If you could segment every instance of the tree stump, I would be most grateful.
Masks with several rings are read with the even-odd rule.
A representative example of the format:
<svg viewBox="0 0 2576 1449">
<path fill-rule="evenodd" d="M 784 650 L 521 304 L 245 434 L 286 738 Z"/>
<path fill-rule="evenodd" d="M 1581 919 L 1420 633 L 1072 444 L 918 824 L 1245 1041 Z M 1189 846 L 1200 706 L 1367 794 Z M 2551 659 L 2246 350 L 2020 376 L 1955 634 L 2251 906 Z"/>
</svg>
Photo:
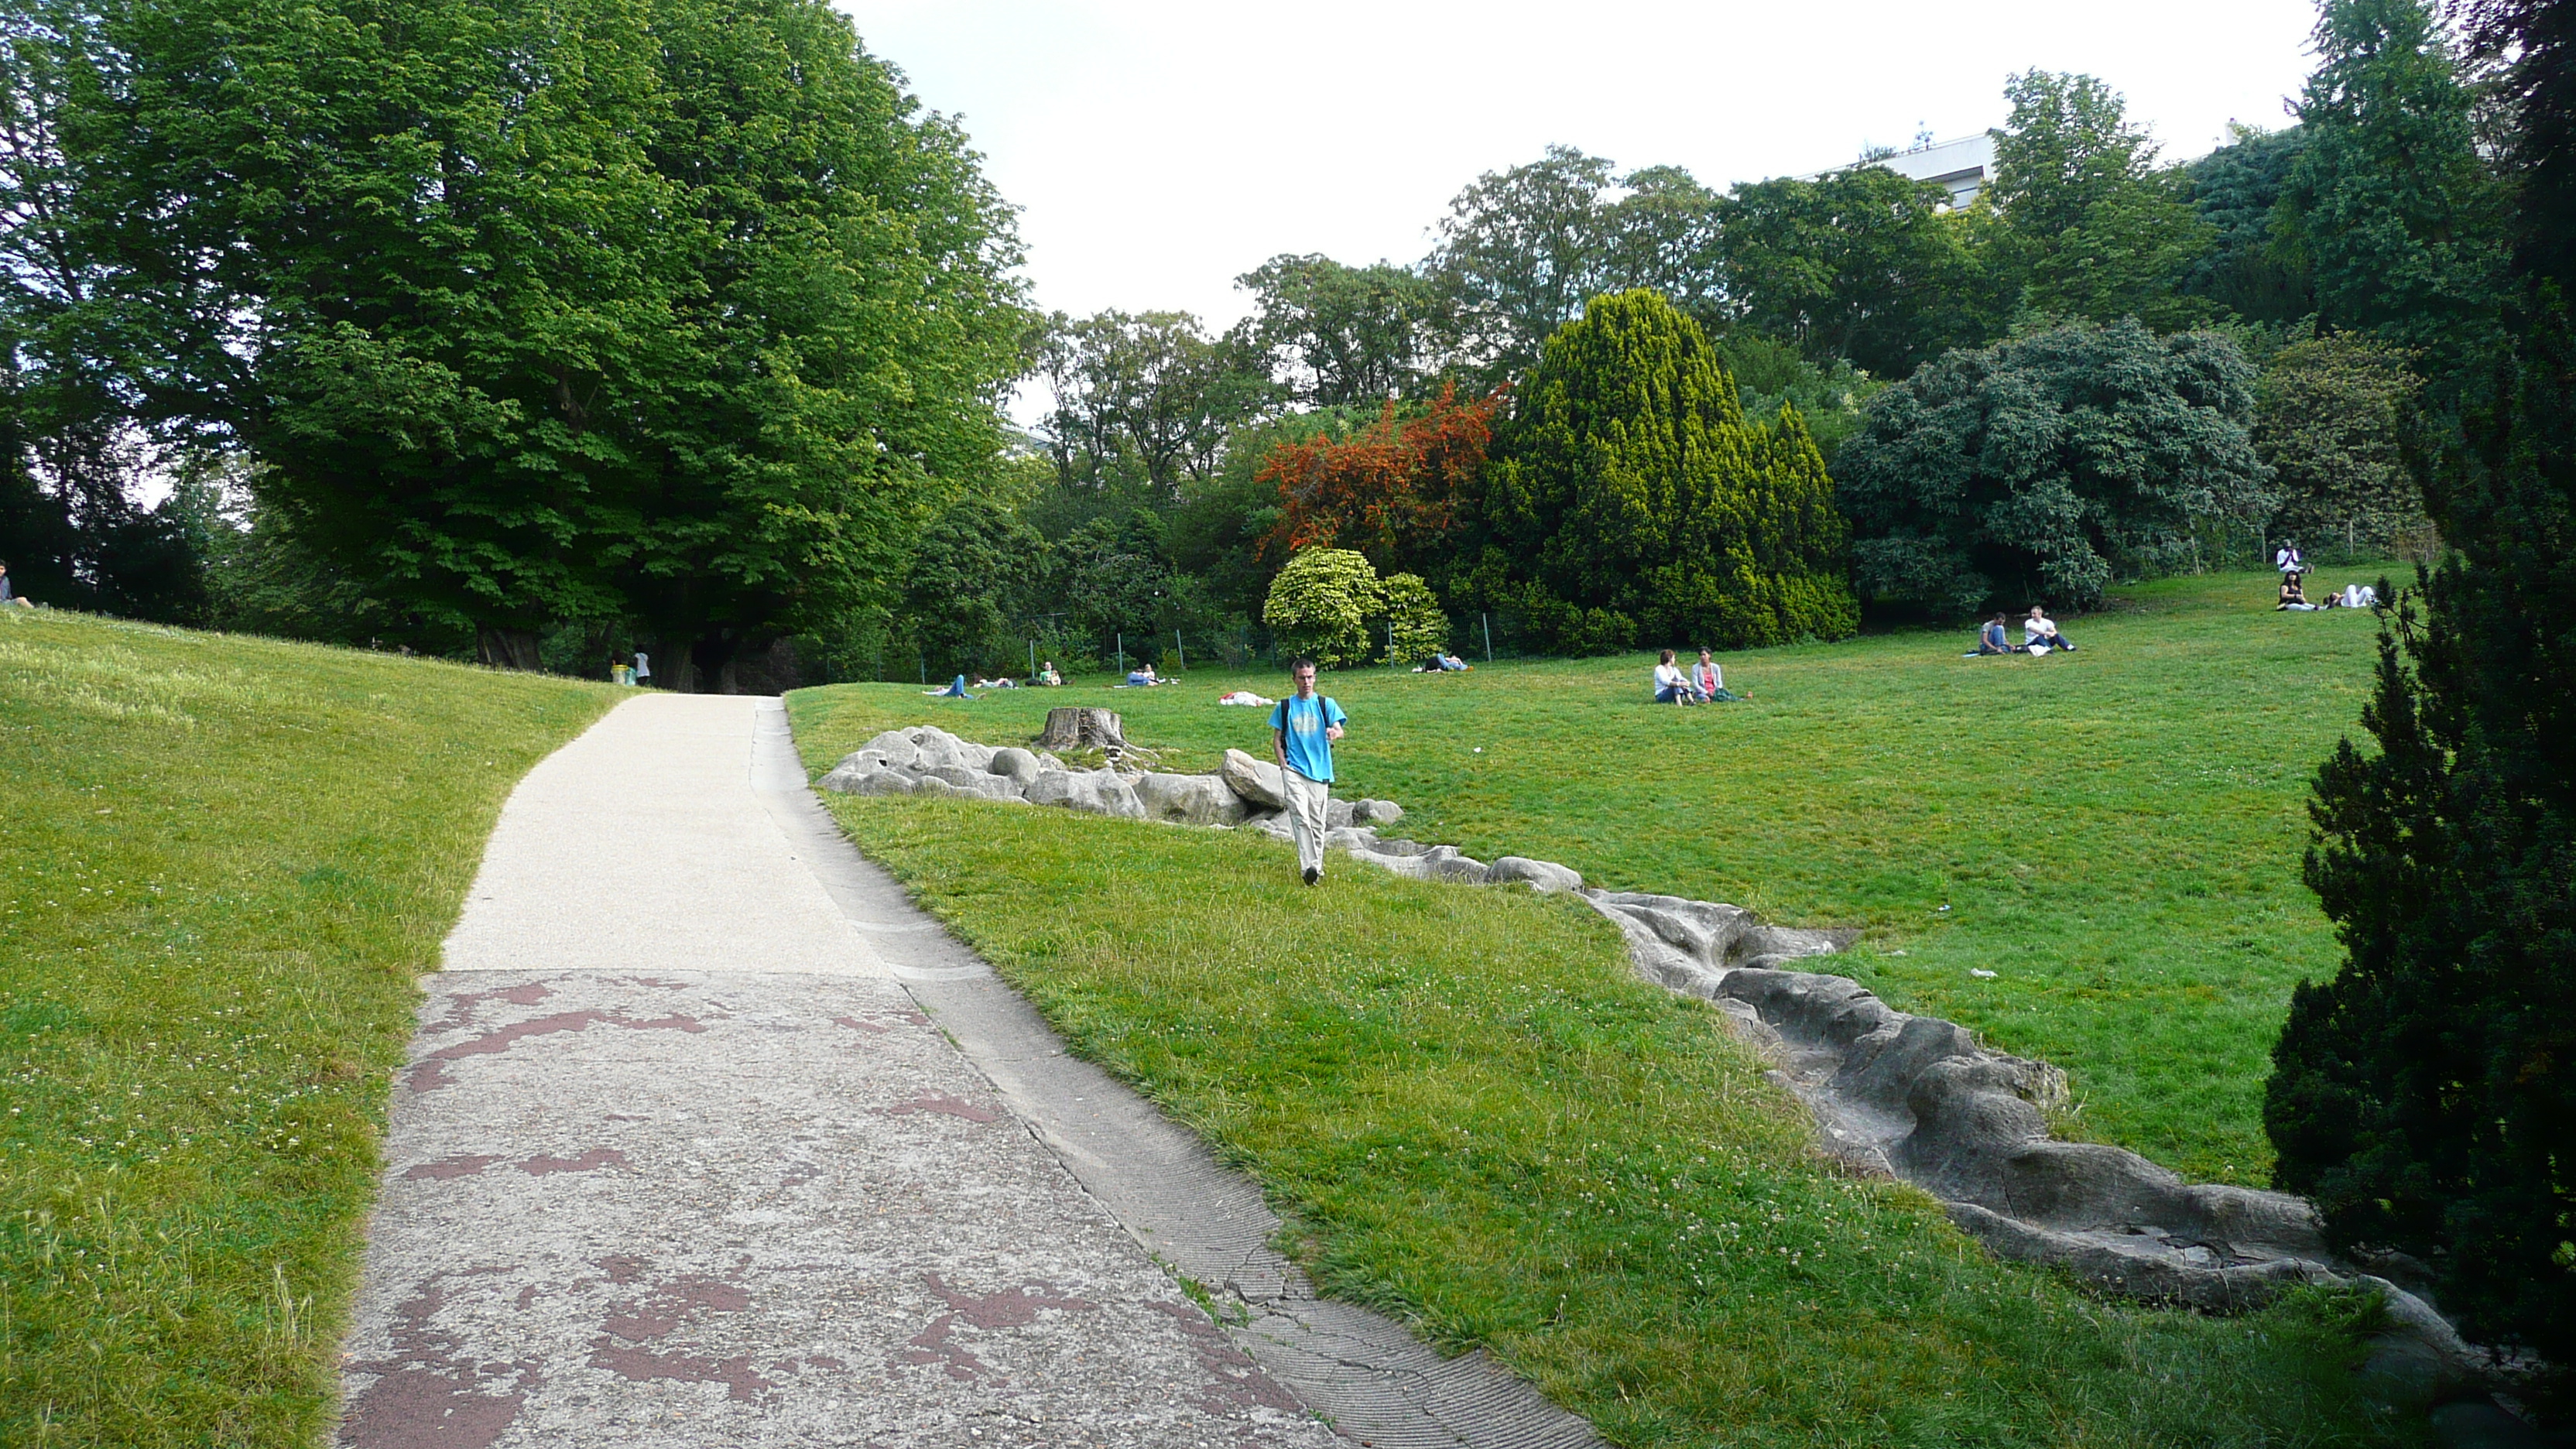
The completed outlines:
<svg viewBox="0 0 2576 1449">
<path fill-rule="evenodd" d="M 1124 739 L 1121 718 L 1114 710 L 1088 707 L 1050 708 L 1044 730 L 1037 743 L 1039 747 L 1053 751 L 1072 751 L 1097 748 L 1115 754 L 1129 753 L 1131 748 Z"/>
</svg>

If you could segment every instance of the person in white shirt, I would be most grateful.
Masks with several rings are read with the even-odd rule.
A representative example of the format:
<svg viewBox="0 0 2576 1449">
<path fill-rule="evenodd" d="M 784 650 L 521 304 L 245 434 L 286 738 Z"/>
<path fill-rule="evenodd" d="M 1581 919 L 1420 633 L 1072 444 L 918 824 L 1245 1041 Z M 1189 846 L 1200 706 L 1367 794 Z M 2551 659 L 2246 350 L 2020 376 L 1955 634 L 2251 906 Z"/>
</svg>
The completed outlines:
<svg viewBox="0 0 2576 1449">
<path fill-rule="evenodd" d="M 2303 555 L 2295 543 L 2285 541 L 2281 548 L 2276 551 L 2276 569 L 2284 575 L 2302 574 L 2307 571 Z"/>
<path fill-rule="evenodd" d="M 1670 703 L 1679 706 L 1689 706 L 1697 702 L 1689 681 L 1684 672 L 1675 665 L 1675 651 L 1665 648 L 1660 654 L 1659 663 L 1654 672 L 1655 702 L 1659 704 Z"/>
<path fill-rule="evenodd" d="M 2053 621 L 2046 616 L 2042 607 L 2034 605 L 2024 623 L 2024 645 L 2033 655 L 2044 655 L 2051 648 L 2074 652 L 2075 646 L 2062 635 Z"/>
</svg>

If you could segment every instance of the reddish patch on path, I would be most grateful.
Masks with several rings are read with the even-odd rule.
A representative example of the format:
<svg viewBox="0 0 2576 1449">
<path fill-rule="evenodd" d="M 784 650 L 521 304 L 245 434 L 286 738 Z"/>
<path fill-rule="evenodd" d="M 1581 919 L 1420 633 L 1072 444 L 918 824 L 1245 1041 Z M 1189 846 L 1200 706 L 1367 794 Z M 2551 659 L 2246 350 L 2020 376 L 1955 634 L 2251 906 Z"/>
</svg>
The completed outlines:
<svg viewBox="0 0 2576 1449">
<path fill-rule="evenodd" d="M 552 995 L 551 989 L 540 983 L 525 983 L 517 986 L 489 991 L 459 993 L 448 998 L 448 1012 L 432 1029 L 461 1029 L 469 1026 L 482 1003 L 497 1000 L 519 1005 L 534 1005 Z"/>
<path fill-rule="evenodd" d="M 988 1295 L 967 1294 L 947 1287 L 936 1273 L 924 1278 L 931 1291 L 950 1305 L 951 1311 L 938 1317 L 909 1343 L 913 1346 L 898 1356 L 898 1362 L 920 1365 L 941 1363 L 948 1378 L 966 1380 L 995 1372 L 963 1344 L 952 1340 L 960 1324 L 993 1331 L 1032 1324 L 1040 1310 L 1096 1311 L 1096 1305 L 1081 1299 L 1052 1297 L 1016 1288 Z"/>
<path fill-rule="evenodd" d="M 617 1305 L 601 1326 L 615 1336 L 633 1342 L 648 1342 L 665 1336 L 704 1313 L 745 1311 L 752 1305 L 749 1293 L 737 1283 L 685 1275 L 673 1279 L 638 1304 Z"/>
<path fill-rule="evenodd" d="M 679 1015 L 643 1020 L 633 1019 L 619 1012 L 584 1009 L 530 1019 L 442 1048 L 407 1069 L 404 1082 L 412 1091 L 423 1093 L 453 1085 L 445 1073 L 447 1063 L 468 1057 L 503 1053 L 521 1041 L 548 1035 L 583 1032 L 592 1024 L 614 1025 L 630 1030 L 677 1030 L 693 1034 L 705 1032 L 706 1026 L 694 1018 Z"/>
<path fill-rule="evenodd" d="M 753 1401 L 758 1391 L 778 1386 L 754 1370 L 747 1354 L 719 1360 L 683 1354 L 659 1354 L 644 1349 L 615 1346 L 606 1337 L 596 1341 L 590 1363 L 632 1381 L 665 1380 L 722 1383 L 728 1386 L 728 1399 L 744 1402 Z"/>
<path fill-rule="evenodd" d="M 935 1091 L 929 1091 L 907 1101 L 875 1110 L 879 1115 L 902 1116 L 925 1112 L 935 1112 L 979 1123 L 987 1123 L 997 1120 L 998 1114 L 992 1110 L 976 1106 L 964 1100 Z"/>
<path fill-rule="evenodd" d="M 661 1339 L 705 1314 L 744 1311 L 751 1307 L 751 1295 L 737 1283 L 683 1274 L 662 1285 L 639 1303 L 618 1304 L 601 1324 L 606 1333 L 594 1341 L 590 1363 L 633 1381 L 659 1379 L 726 1384 L 730 1400 L 750 1402 L 759 1390 L 777 1386 L 752 1368 L 749 1354 L 726 1358 L 659 1352 L 634 1346 Z M 621 1256 L 600 1260 L 615 1282 L 625 1283 L 641 1275 L 644 1265 L 640 1260 Z"/>
<path fill-rule="evenodd" d="M 487 1167 L 502 1160 L 498 1155 L 456 1154 L 406 1169 L 402 1175 L 405 1180 L 447 1180 L 480 1174 Z"/>
<path fill-rule="evenodd" d="M 881 1024 L 847 1016 L 837 1016 L 832 1019 L 837 1024 L 855 1030 L 876 1034 L 883 1034 L 892 1030 Z"/>
<path fill-rule="evenodd" d="M 531 1176 L 541 1176 L 565 1172 L 588 1172 L 611 1166 L 632 1171 L 632 1166 L 622 1152 L 614 1149 L 594 1148 L 574 1158 L 560 1158 L 542 1155 L 531 1158 L 519 1164 L 520 1168 Z"/>
<path fill-rule="evenodd" d="M 392 1359 L 350 1364 L 351 1370 L 378 1375 L 351 1403 L 341 1426 L 340 1442 L 352 1449 L 489 1449 L 515 1422 L 529 1392 L 545 1382 L 533 1363 L 480 1365 L 460 1355 L 457 1340 L 432 1325 L 445 1297 L 444 1274 L 432 1277 L 417 1296 L 397 1307 L 392 1335 Z M 484 1393 L 485 1379 L 512 1375 L 503 1392 Z"/>
</svg>

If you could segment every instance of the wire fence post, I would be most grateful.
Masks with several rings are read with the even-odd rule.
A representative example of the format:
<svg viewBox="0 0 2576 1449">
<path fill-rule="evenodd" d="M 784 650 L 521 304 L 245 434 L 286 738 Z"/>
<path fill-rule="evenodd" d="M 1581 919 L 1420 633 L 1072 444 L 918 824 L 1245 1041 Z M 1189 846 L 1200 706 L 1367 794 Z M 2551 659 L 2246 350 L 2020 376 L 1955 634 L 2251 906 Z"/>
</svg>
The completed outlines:
<svg viewBox="0 0 2576 1449">
<path fill-rule="evenodd" d="M 1123 648 L 1123 633 L 1115 633 L 1114 637 L 1117 656 L 1117 673 L 1123 678 L 1125 671 Z"/>
<path fill-rule="evenodd" d="M 926 670 L 926 653 L 917 653 L 917 659 L 920 675 L 921 683 L 926 686 L 927 675 Z"/>
<path fill-rule="evenodd" d="M 1181 632 L 1177 628 L 1175 632 L 1176 654 L 1179 672 L 1186 672 L 1186 654 Z"/>
<path fill-rule="evenodd" d="M 1036 673 L 1036 663 L 1034 651 L 1034 640 L 1028 640 L 1029 660 L 1027 675 L 1033 681 Z"/>
<path fill-rule="evenodd" d="M 1397 665 L 1392 629 L 1391 619 L 1387 626 L 1388 658 L 1388 664 L 1391 669 Z"/>
<path fill-rule="evenodd" d="M 1488 614 L 1480 611 L 1480 621 L 1483 630 L 1485 649 L 1485 656 L 1489 665 L 1493 662 L 1493 652 L 1490 628 L 1490 619 Z"/>
</svg>

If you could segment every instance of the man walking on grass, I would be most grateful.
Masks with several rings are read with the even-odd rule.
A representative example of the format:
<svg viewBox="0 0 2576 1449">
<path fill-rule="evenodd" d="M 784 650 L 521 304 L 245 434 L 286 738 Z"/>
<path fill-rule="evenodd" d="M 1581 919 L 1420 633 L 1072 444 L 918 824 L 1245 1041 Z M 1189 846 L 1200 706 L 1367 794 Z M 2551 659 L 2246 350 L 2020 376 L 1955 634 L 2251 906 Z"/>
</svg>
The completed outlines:
<svg viewBox="0 0 2576 1449">
<path fill-rule="evenodd" d="M 1333 778 L 1331 742 L 1343 737 L 1346 716 L 1336 702 L 1315 693 L 1316 667 L 1313 661 L 1299 657 L 1291 666 L 1294 695 L 1281 701 L 1271 716 L 1275 755 L 1282 770 L 1283 788 L 1304 882 L 1312 887 L 1321 877 L 1330 783 Z"/>
</svg>

